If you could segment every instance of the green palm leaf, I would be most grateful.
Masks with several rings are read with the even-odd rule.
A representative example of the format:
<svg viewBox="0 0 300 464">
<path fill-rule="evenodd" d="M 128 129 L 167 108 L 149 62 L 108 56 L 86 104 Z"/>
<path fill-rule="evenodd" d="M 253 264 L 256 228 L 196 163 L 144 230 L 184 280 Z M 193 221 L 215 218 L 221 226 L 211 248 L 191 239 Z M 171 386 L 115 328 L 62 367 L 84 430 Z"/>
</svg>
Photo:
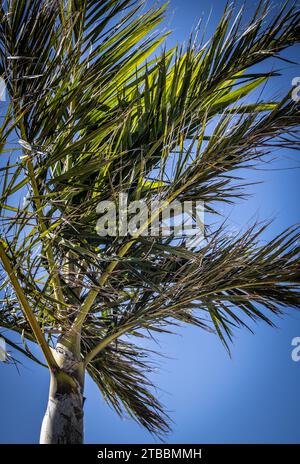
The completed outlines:
<svg viewBox="0 0 300 464">
<path fill-rule="evenodd" d="M 188 323 L 217 334 L 228 349 L 235 326 L 248 327 L 249 320 L 262 320 L 269 324 L 288 307 L 299 308 L 299 230 L 295 227 L 285 231 L 266 245 L 260 241 L 265 227 L 253 226 L 235 238 L 228 236 L 224 227 L 219 230 L 206 230 L 203 245 L 188 249 L 186 241 L 161 236 L 147 237 L 137 232 L 133 238 L 101 236 L 96 232 L 97 206 L 100 201 L 114 201 L 125 191 L 130 202 L 141 198 L 149 204 L 154 197 L 160 198 L 165 209 L 172 201 L 196 200 L 204 202 L 206 211 L 218 215 L 220 203 L 231 203 L 244 196 L 246 187 L 235 171 L 260 163 L 272 147 L 299 148 L 300 107 L 288 94 L 280 101 L 266 101 L 256 96 L 268 79 L 276 79 L 278 71 L 254 72 L 252 67 L 271 57 L 281 58 L 281 51 L 300 41 L 300 11 L 288 1 L 275 18 L 268 11 L 268 2 L 261 2 L 252 18 L 244 27 L 242 11 L 234 18 L 234 9 L 228 5 L 213 36 L 204 44 L 193 33 L 187 46 L 161 50 L 166 35 L 156 31 L 164 16 L 166 6 L 144 9 L 142 3 L 128 0 L 7 1 L 0 8 L 0 72 L 7 85 L 9 100 L 0 131 L 2 189 L 0 201 L 1 233 L 1 291 L 0 328 L 20 334 L 24 342 L 23 348 L 5 335 L 8 344 L 34 361 L 41 363 L 30 351 L 26 339 L 40 344 L 50 369 L 58 369 L 52 350 L 58 339 L 68 341 L 70 349 L 80 349 L 79 357 L 106 400 L 120 414 L 126 412 L 151 432 L 160 434 L 168 431 L 168 420 L 146 375 L 149 370 L 146 351 L 135 341 L 144 339 L 146 333 L 169 333 L 177 324 Z"/>
</svg>

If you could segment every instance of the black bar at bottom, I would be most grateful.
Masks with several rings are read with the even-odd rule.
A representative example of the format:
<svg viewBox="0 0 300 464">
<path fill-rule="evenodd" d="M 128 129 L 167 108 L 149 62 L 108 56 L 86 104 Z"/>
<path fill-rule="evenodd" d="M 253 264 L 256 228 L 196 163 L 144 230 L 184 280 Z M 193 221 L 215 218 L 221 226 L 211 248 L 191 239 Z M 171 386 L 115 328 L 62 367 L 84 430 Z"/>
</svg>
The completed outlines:
<svg viewBox="0 0 300 464">
<path fill-rule="evenodd" d="M 151 445 L 147 444 L 135 445 L 122 444 L 65 445 L 5 445 L 0 445 L 0 453 L 5 455 L 8 459 L 12 459 L 17 462 L 21 462 L 28 459 L 31 463 L 36 461 L 39 462 L 45 456 L 48 460 L 52 457 L 60 463 L 64 457 L 69 460 L 73 458 L 80 459 L 84 459 L 84 464 L 95 463 L 107 463 L 160 462 L 164 461 L 181 462 L 193 462 L 201 464 L 236 462 L 242 463 L 246 460 L 253 464 L 262 460 L 269 462 L 274 458 L 276 462 L 286 464 L 291 459 L 300 455 L 300 445 L 296 444 L 292 444 L 288 445 L 284 444 L 266 445 L 249 444 L 245 445 L 223 444 L 174 444 Z"/>
</svg>

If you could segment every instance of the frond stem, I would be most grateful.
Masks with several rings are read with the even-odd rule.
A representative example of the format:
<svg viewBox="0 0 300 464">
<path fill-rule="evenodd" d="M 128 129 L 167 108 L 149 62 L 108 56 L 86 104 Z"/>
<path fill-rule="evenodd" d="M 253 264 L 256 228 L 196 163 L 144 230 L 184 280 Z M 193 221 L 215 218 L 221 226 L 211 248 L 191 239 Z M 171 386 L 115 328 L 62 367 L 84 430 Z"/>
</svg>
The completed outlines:
<svg viewBox="0 0 300 464">
<path fill-rule="evenodd" d="M 57 370 L 58 366 L 54 358 L 50 348 L 46 341 L 39 325 L 32 311 L 28 301 L 22 288 L 16 276 L 10 260 L 7 254 L 5 249 L 4 242 L 0 239 L 0 258 L 3 264 L 3 266 L 8 276 L 15 291 L 24 313 L 33 332 L 37 341 L 41 348 L 46 360 L 48 365 L 51 370 Z"/>
</svg>

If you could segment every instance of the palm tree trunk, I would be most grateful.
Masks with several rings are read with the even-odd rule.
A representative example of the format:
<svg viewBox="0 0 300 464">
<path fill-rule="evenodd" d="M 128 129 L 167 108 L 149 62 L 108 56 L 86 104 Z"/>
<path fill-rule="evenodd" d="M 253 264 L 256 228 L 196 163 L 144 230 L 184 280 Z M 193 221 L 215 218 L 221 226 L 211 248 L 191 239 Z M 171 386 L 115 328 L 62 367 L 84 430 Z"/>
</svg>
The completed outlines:
<svg viewBox="0 0 300 464">
<path fill-rule="evenodd" d="M 84 377 L 84 371 L 82 363 L 76 354 L 74 349 L 70 350 L 70 339 L 69 337 L 68 344 L 61 340 L 54 351 L 54 355 L 60 368 L 59 372 L 51 372 L 50 377 L 50 386 L 48 403 L 45 415 L 42 424 L 40 438 L 40 444 L 79 444 L 83 443 L 83 399 Z"/>
</svg>

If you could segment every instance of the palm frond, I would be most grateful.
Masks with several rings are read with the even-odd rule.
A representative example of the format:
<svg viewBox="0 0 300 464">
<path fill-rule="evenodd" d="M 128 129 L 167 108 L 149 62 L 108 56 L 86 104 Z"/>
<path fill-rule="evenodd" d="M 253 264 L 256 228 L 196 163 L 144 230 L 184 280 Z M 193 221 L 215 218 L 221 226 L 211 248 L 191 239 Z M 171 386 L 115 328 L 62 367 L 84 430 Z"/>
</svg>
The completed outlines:
<svg viewBox="0 0 300 464">
<path fill-rule="evenodd" d="M 154 369 L 147 360 L 148 356 L 154 354 L 122 340 L 110 345 L 96 358 L 91 362 L 87 368 L 88 372 L 99 388 L 106 402 L 121 416 L 126 413 L 149 431 L 160 436 L 169 431 L 169 419 L 157 398 L 157 394 L 151 381 L 146 376 Z M 87 354 L 98 342 L 97 336 L 91 337 L 85 336 L 85 348 Z"/>
<path fill-rule="evenodd" d="M 257 72 L 257 65 L 270 57 L 282 59 L 281 51 L 300 42 L 300 10 L 287 1 L 275 17 L 270 11 L 270 2 L 262 1 L 251 19 L 245 22 L 242 10 L 234 17 L 235 8 L 227 6 L 212 37 L 206 42 L 199 40 L 197 31 L 192 34 L 187 46 L 162 49 L 161 45 L 167 35 L 155 31 L 165 15 L 165 6 L 145 9 L 143 2 L 124 0 L 40 1 L 8 0 L 0 7 L 0 72 L 6 83 L 9 97 L 0 131 L 1 167 L 0 217 L 2 254 L 0 327 L 16 332 L 25 340 L 37 341 L 33 327 L 40 328 L 39 341 L 53 347 L 59 335 L 68 333 L 73 327 L 82 329 L 81 348 L 89 372 L 107 401 L 119 413 L 125 410 L 152 433 L 162 433 L 168 429 L 168 420 L 147 379 L 148 368 L 145 350 L 119 338 L 126 334 L 132 337 L 144 336 L 144 331 L 169 333 L 174 325 L 188 323 L 216 333 L 227 347 L 235 326 L 248 326 L 253 319 L 273 324 L 273 315 L 279 315 L 287 308 L 299 308 L 299 228 L 290 228 L 266 244 L 260 244 L 265 228 L 254 226 L 232 239 L 224 229 L 206 230 L 202 246 L 188 248 L 186 239 L 159 236 L 149 237 L 138 232 L 132 237 L 99 235 L 96 229 L 99 201 L 118 201 L 119 195 L 125 191 L 130 202 L 141 198 L 149 205 L 153 198 L 159 198 L 164 206 L 156 210 L 156 219 L 161 220 L 162 209 L 173 201 L 203 201 L 207 212 L 219 214 L 219 204 L 245 197 L 246 185 L 236 174 L 241 167 L 250 169 L 264 160 L 272 148 L 299 149 L 300 106 L 288 96 L 272 101 L 256 96 L 267 81 L 280 75 L 278 70 Z M 24 344 L 24 350 L 7 338 L 9 344 L 36 361 Z M 149 217 L 141 228 L 149 226 Z"/>
</svg>

